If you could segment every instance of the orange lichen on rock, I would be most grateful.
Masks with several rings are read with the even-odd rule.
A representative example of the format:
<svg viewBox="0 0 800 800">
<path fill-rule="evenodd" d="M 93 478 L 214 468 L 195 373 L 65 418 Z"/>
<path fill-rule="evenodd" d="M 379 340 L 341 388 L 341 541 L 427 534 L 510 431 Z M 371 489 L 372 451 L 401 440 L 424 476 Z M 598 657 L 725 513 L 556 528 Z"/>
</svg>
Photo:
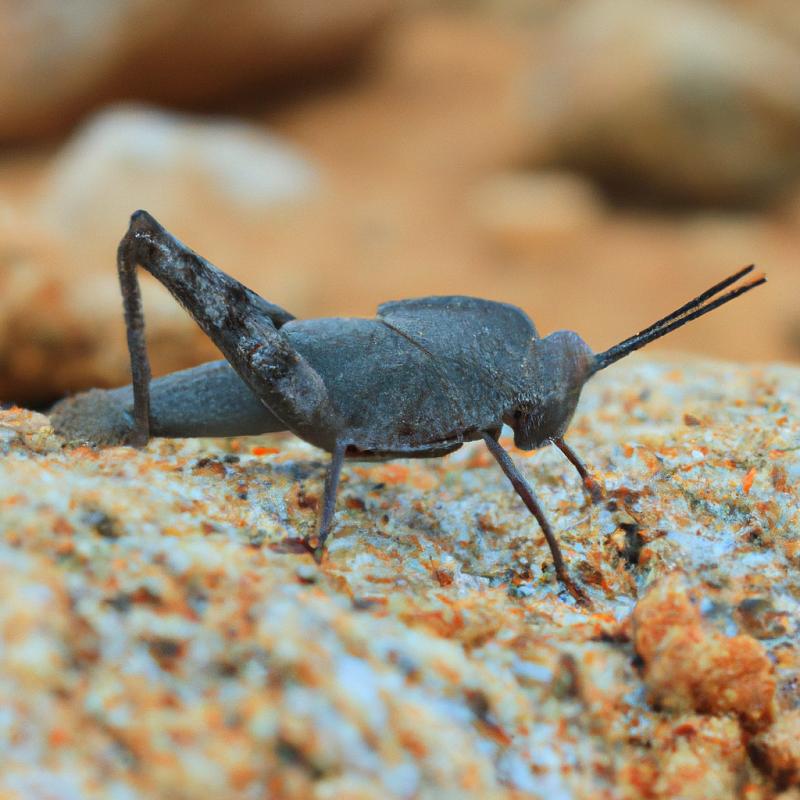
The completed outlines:
<svg viewBox="0 0 800 800">
<path fill-rule="evenodd" d="M 762 645 L 750 636 L 742 635 L 727 637 L 704 625 L 699 609 L 688 598 L 688 587 L 681 573 L 672 573 L 657 582 L 637 605 L 633 615 L 635 648 L 644 662 L 644 676 L 651 702 L 668 710 L 689 711 L 719 715 L 730 713 L 736 714 L 744 726 L 751 730 L 761 730 L 770 724 L 773 718 L 776 681 L 773 667 Z"/>
<path fill-rule="evenodd" d="M 278 448 L 272 447 L 256 446 L 251 449 L 251 453 L 255 456 L 261 456 L 278 454 L 280 452 Z"/>
</svg>

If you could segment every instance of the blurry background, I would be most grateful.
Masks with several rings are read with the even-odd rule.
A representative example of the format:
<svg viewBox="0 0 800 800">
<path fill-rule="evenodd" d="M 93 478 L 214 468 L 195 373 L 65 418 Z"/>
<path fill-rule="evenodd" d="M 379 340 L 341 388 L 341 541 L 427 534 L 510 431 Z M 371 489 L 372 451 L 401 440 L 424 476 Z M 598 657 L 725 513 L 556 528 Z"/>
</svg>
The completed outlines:
<svg viewBox="0 0 800 800">
<path fill-rule="evenodd" d="M 771 277 L 769 285 L 655 345 L 742 360 L 800 359 L 800 7 L 795 0 L 459 0 L 419 2 L 392 0 L 170 0 L 30 0 L 0 4 L 0 399 L 39 406 L 80 388 L 129 382 L 114 251 L 132 210 L 143 206 L 194 249 L 294 315 L 371 315 L 380 301 L 434 293 L 465 293 L 517 303 L 531 315 L 542 333 L 571 327 L 600 350 L 637 331 L 740 266 L 755 261 Z M 216 352 L 164 290 L 147 283 L 145 309 L 155 374 L 216 357 Z"/>
</svg>

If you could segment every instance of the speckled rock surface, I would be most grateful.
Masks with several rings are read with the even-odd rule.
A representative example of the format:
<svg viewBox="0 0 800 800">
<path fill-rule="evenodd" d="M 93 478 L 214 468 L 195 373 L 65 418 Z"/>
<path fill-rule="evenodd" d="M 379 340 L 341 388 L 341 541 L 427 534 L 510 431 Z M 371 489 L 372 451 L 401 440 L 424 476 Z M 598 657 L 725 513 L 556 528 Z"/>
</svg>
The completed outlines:
<svg viewBox="0 0 800 800">
<path fill-rule="evenodd" d="M 327 457 L 287 435 L 235 440 L 154 440 L 145 450 L 65 448 L 43 417 L 17 409 L 0 411 L 0 793 L 4 797 L 127 798 L 496 798 L 772 798 L 798 791 L 797 719 L 800 706 L 800 370 L 783 366 L 743 367 L 715 362 L 630 360 L 590 382 L 568 438 L 608 492 L 604 504 L 589 506 L 570 466 L 555 449 L 514 456 L 532 481 L 561 539 L 571 570 L 588 589 L 593 607 L 581 608 L 555 584 L 543 538 L 485 449 L 475 444 L 441 461 L 345 466 L 330 554 L 318 567 L 297 543 L 314 525 Z"/>
</svg>

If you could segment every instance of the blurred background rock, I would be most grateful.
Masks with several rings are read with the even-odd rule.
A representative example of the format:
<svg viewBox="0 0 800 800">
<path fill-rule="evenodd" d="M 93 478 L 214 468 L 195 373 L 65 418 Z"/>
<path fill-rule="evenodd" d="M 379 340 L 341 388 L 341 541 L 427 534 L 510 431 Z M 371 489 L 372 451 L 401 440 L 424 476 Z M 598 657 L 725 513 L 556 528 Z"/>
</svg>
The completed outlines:
<svg viewBox="0 0 800 800">
<path fill-rule="evenodd" d="M 450 2 L 237 0 L 233 2 L 126 0 L 31 0 L 0 7 L 0 399 L 41 405 L 80 388 L 127 383 L 128 365 L 113 255 L 131 211 L 144 206 L 194 249 L 295 315 L 370 315 L 382 300 L 432 293 L 464 293 L 511 301 L 527 309 L 543 332 L 572 327 L 600 350 L 641 328 L 736 268 L 753 260 L 770 273 L 769 287 L 672 336 L 662 345 L 740 360 L 800 359 L 800 6 L 788 0 L 481 0 Z M 156 373 L 215 357 L 214 349 L 162 289 L 146 281 L 146 317 Z"/>
</svg>

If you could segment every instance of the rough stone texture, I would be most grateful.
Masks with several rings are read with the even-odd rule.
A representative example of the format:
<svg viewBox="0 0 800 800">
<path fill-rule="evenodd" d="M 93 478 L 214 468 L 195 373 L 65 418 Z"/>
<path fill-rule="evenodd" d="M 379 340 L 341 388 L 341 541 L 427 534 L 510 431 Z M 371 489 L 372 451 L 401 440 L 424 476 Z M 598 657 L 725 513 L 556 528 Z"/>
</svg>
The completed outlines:
<svg viewBox="0 0 800 800">
<path fill-rule="evenodd" d="M 774 798 L 797 782 L 793 738 L 800 701 L 800 538 L 800 370 L 778 366 L 747 368 L 707 361 L 630 360 L 590 381 L 568 438 L 607 490 L 606 503 L 588 507 L 573 469 L 556 450 L 514 455 L 533 482 L 561 539 L 572 572 L 586 584 L 594 606 L 579 608 L 554 582 L 543 538 L 485 449 L 471 445 L 445 460 L 345 466 L 330 555 L 317 567 L 296 541 L 314 528 L 326 457 L 287 435 L 235 440 L 154 440 L 145 450 L 64 448 L 43 417 L 16 409 L 0 412 L 0 694 L 3 700 L 0 789 L 11 796 L 61 796 L 119 798 L 319 797 Z M 756 715 L 762 730 L 749 747 L 751 726 L 737 701 L 756 675 L 774 717 Z M 713 654 L 743 646 L 759 657 L 755 673 L 716 668 Z M 667 608 L 678 608 L 700 643 L 682 650 L 664 645 L 674 631 Z M 685 677 L 693 673 L 733 702 L 688 703 Z M 677 680 L 654 683 L 654 666 L 667 657 Z"/>
<path fill-rule="evenodd" d="M 635 647 L 644 664 L 643 676 L 652 703 L 673 711 L 692 710 L 719 715 L 727 713 L 735 713 L 749 730 L 760 730 L 772 724 L 775 687 L 774 668 L 763 646 L 750 635 L 726 636 L 704 626 L 700 610 L 688 595 L 688 586 L 678 573 L 672 573 L 669 577 L 656 583 L 648 594 L 639 602 L 633 615 Z"/>
<path fill-rule="evenodd" d="M 558 162 L 588 172 L 623 194 L 721 205 L 759 203 L 791 188 L 800 174 L 800 156 L 795 145 L 800 132 L 800 55 L 795 44 L 750 15 L 717 4 L 671 0 L 645 4 L 632 0 L 582 0 L 561 19 L 531 75 L 531 158 L 538 163 Z M 796 26 L 800 17 L 796 5 L 782 10 Z"/>
<path fill-rule="evenodd" d="M 774 725 L 762 734 L 751 741 L 750 746 L 753 758 L 780 787 L 800 786 L 800 707 L 787 713 Z"/>
<path fill-rule="evenodd" d="M 122 97 L 188 104 L 217 99 L 241 87 L 251 86 L 267 79 L 289 85 L 301 75 L 319 73 L 352 59 L 393 5 L 392 0 L 347 0 L 335 3 L 319 0 L 286 3 L 279 0 L 239 0 L 223 4 L 186 0 L 163 3 L 152 0 L 76 0 L 67 4 L 52 0 L 33 0 L 23 3 L 3 3 L 0 12 L 0 140 L 19 139 L 60 131 L 93 105 Z"/>
</svg>

